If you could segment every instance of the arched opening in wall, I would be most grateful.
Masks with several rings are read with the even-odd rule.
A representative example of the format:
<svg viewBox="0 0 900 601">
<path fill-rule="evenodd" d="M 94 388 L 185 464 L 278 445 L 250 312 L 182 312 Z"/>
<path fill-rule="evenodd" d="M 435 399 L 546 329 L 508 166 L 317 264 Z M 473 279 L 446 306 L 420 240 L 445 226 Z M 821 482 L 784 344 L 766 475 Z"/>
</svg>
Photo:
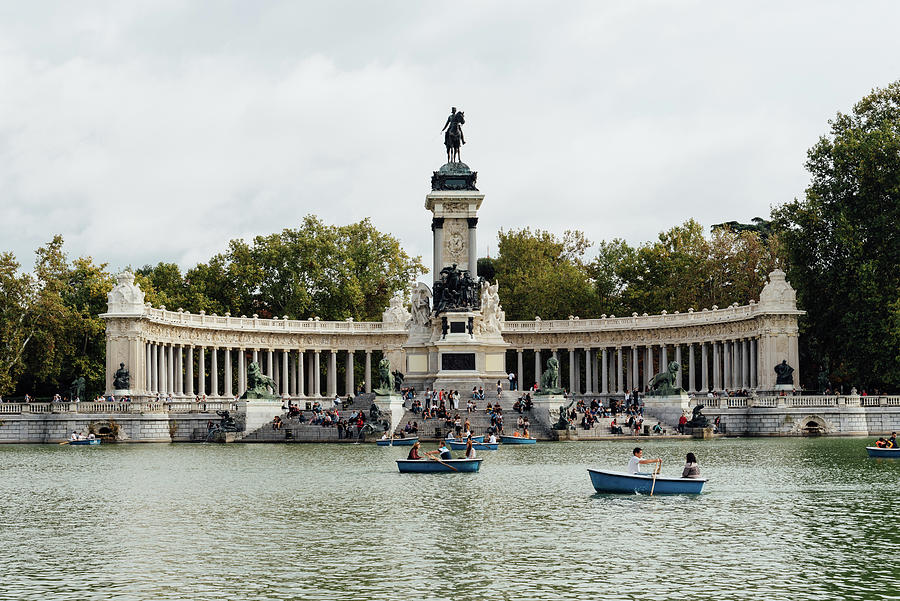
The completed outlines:
<svg viewBox="0 0 900 601">
<path fill-rule="evenodd" d="M 805 424 L 802 430 L 803 436 L 820 436 L 824 434 L 824 427 L 815 420 L 808 420 Z"/>
</svg>

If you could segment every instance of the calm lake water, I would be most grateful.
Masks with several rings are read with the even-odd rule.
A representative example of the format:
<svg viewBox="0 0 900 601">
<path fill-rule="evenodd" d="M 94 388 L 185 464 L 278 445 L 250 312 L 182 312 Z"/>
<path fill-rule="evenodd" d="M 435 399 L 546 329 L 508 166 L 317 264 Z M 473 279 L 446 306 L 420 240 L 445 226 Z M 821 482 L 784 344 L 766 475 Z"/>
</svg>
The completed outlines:
<svg viewBox="0 0 900 601">
<path fill-rule="evenodd" d="M 695 452 L 710 483 L 701 497 L 609 496 L 593 494 L 586 467 L 624 469 L 633 442 L 548 443 L 479 453 L 485 459 L 480 474 L 400 475 L 394 463 L 407 450 L 366 445 L 218 445 L 0 446 L 0 600 L 83 598 L 161 600 L 208 599 L 248 600 L 335 599 L 778 599 L 900 599 L 899 461 L 867 459 L 863 439 L 730 439 L 710 441 L 645 441 L 645 456 L 662 456 L 664 474 L 679 475 L 685 452 Z"/>
</svg>

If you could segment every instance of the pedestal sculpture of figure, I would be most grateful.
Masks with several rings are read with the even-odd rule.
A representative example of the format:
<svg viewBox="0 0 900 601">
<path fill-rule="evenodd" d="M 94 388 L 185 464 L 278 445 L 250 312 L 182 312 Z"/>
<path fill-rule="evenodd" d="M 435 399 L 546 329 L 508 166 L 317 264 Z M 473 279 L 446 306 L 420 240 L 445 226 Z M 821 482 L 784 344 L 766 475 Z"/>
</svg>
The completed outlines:
<svg viewBox="0 0 900 601">
<path fill-rule="evenodd" d="M 445 133 L 445 145 L 447 153 L 447 163 L 461 162 L 460 153 L 460 146 L 466 143 L 461 127 L 465 122 L 463 111 L 457 112 L 456 107 L 451 107 L 451 113 L 441 131 Z"/>
<path fill-rule="evenodd" d="M 684 391 L 680 388 L 675 387 L 677 376 L 680 366 L 678 362 L 673 361 L 668 364 L 666 371 L 657 374 L 650 380 L 649 385 L 651 390 L 649 394 L 653 396 L 668 396 L 680 394 Z"/>
<path fill-rule="evenodd" d="M 113 384 L 114 389 L 119 390 L 127 390 L 130 386 L 130 375 L 128 369 L 126 369 L 124 363 L 120 363 L 119 369 L 115 372 Z"/>
<path fill-rule="evenodd" d="M 793 385 L 793 373 L 794 369 L 784 360 L 779 364 L 777 364 L 774 368 L 777 377 L 776 381 L 776 385 Z"/>
<path fill-rule="evenodd" d="M 546 367 L 541 377 L 541 386 L 537 393 L 539 395 L 555 395 L 564 394 L 565 390 L 560 387 L 559 361 L 554 357 L 550 357 L 547 362 Z"/>
</svg>

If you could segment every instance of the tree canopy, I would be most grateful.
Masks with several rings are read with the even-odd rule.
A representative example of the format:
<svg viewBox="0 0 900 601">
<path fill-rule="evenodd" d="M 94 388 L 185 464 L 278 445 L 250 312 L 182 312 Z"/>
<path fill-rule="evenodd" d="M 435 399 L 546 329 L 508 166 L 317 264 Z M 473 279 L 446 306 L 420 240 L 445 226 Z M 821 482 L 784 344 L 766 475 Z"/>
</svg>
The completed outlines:
<svg viewBox="0 0 900 601">
<path fill-rule="evenodd" d="M 873 91 L 855 105 L 849 114 L 839 113 L 829 123 L 830 129 L 809 151 L 806 166 L 812 177 L 804 198 L 780 205 L 772 213 L 783 242 L 788 260 L 787 274 L 798 293 L 798 303 L 809 313 L 801 322 L 801 351 L 808 375 L 824 371 L 834 384 L 845 383 L 859 387 L 882 388 L 900 383 L 900 222 L 900 81 Z"/>
</svg>

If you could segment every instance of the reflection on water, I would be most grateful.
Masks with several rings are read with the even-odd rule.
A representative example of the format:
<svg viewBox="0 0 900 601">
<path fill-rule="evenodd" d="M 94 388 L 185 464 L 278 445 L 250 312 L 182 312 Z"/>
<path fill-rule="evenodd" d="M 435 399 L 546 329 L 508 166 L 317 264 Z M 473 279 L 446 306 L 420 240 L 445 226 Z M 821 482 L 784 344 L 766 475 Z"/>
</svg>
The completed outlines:
<svg viewBox="0 0 900 601">
<path fill-rule="evenodd" d="M 42 599 L 92 595 L 97 598 L 167 600 L 227 598 L 231 600 L 294 599 L 502 599 L 887 599 L 900 597 L 900 535 L 897 528 L 899 461 L 867 459 L 861 439 L 731 439 L 710 441 L 646 441 L 645 456 L 662 456 L 664 474 L 678 474 L 686 451 L 696 452 L 709 483 L 701 497 L 617 496 L 593 494 L 586 467 L 624 469 L 632 442 L 546 443 L 479 453 L 485 460 L 480 474 L 400 475 L 393 462 L 409 449 L 354 445 L 132 445 L 72 448 L 54 445 L 0 447 L 0 600 Z"/>
</svg>

